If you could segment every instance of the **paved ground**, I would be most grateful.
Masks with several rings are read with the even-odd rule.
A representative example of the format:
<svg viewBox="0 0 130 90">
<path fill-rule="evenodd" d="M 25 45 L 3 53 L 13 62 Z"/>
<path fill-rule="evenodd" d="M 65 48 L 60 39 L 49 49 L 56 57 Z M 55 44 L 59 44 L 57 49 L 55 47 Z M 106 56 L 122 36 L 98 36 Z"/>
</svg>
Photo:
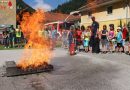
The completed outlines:
<svg viewBox="0 0 130 90">
<path fill-rule="evenodd" d="M 55 54 L 53 59 L 51 63 L 53 64 L 55 68 L 53 72 L 49 73 L 42 73 L 40 74 L 15 77 L 4 77 L 0 76 L 0 90 L 130 90 L 130 56 L 126 56 L 125 54 L 108 54 L 104 55 L 100 54 L 91 54 L 79 53 L 79 54 L 75 56 L 71 56 L 67 55 L 67 52 L 62 49 L 56 49 L 54 52 Z M 3 65 L 5 61 L 13 60 L 18 61 L 19 58 L 22 52 L 22 50 L 12 50 L 10 51 L 0 51 L 0 65 L 2 66 Z M 3 73 L 4 69 L 1 67 L 1 71 L 0 72 Z"/>
</svg>

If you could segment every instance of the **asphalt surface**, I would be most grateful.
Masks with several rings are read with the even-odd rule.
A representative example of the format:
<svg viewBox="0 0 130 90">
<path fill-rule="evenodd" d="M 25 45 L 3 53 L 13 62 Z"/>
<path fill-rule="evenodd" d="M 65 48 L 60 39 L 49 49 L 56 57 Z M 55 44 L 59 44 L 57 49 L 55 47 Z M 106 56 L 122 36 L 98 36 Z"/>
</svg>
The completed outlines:
<svg viewBox="0 0 130 90">
<path fill-rule="evenodd" d="M 43 73 L 30 75 L 14 77 L 3 77 L 3 73 L 5 72 L 3 66 L 5 61 L 9 61 L 13 60 L 18 61 L 23 51 L 22 50 L 18 50 L 0 51 L 0 64 L 1 68 L 0 75 L 1 73 L 0 80 L 0 90 L 130 90 L 130 56 L 128 56 L 124 54 L 94 54 L 88 53 L 88 54 L 81 52 L 74 56 L 70 56 L 68 55 L 66 50 L 62 49 L 56 49 L 54 52 L 54 56 L 51 62 L 52 65 L 54 65 L 54 71 L 47 73 Z"/>
</svg>

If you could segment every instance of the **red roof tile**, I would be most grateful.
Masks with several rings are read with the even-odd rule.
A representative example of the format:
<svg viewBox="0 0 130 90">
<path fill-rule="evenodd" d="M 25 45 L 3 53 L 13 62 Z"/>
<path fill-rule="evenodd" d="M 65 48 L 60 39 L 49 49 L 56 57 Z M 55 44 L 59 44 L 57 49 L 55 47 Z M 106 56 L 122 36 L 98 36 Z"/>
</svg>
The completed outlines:
<svg viewBox="0 0 130 90">
<path fill-rule="evenodd" d="M 49 22 L 61 21 L 64 21 L 69 15 L 69 14 L 55 13 L 50 12 L 46 12 L 45 15 L 46 20 L 47 24 Z M 67 21 L 71 21 L 80 19 L 80 16 L 76 16 L 72 15 L 67 19 Z"/>
</svg>

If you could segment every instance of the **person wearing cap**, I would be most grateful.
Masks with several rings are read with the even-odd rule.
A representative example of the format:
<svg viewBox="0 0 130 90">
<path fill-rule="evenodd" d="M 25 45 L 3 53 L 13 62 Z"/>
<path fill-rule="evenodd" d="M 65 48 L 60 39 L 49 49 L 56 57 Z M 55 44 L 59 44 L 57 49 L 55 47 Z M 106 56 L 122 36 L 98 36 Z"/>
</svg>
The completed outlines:
<svg viewBox="0 0 130 90">
<path fill-rule="evenodd" d="M 118 52 L 122 52 L 123 50 L 123 35 L 121 29 L 122 31 L 121 27 L 118 27 L 117 30 L 117 34 L 116 39 L 117 43 L 116 50 Z"/>
<path fill-rule="evenodd" d="M 95 47 L 96 46 L 95 43 L 94 43 L 99 30 L 99 23 L 96 21 L 94 16 L 92 16 L 91 19 L 92 19 L 92 23 L 91 27 L 92 31 L 91 29 L 92 33 L 90 40 L 92 48 L 92 53 L 96 53 L 97 51 Z"/>
</svg>

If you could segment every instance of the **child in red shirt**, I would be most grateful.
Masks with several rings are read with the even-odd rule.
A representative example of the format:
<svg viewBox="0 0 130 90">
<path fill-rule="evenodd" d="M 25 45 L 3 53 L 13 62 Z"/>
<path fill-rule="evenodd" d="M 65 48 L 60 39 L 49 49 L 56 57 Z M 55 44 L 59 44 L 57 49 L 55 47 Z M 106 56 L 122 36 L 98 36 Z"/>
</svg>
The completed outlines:
<svg viewBox="0 0 130 90">
<path fill-rule="evenodd" d="M 80 46 L 82 43 L 82 38 L 81 40 L 82 32 L 80 29 L 80 27 L 78 27 L 76 31 L 76 43 L 77 49 L 79 52 Z"/>
</svg>

